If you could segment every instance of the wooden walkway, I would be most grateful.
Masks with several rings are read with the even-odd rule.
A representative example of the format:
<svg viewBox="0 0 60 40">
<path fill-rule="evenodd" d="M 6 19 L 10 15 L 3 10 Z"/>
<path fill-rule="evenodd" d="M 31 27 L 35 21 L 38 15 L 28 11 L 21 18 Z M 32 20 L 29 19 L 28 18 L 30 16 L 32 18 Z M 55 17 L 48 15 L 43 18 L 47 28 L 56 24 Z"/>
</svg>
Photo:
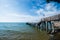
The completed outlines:
<svg viewBox="0 0 60 40">
<path fill-rule="evenodd" d="M 40 29 L 41 31 L 46 31 L 47 33 L 50 34 L 50 37 L 51 35 L 55 36 L 56 33 L 58 35 L 57 33 L 60 33 L 60 14 L 54 16 L 48 17 L 42 19 L 42 18 L 40 22 L 37 23 L 34 23 L 34 26 L 33 23 L 27 23 L 36 27 L 36 28 Z M 60 40 L 58 37 L 58 40 Z M 60 36 L 59 37 L 60 37 Z M 51 38 L 50 38 L 51 39 Z M 54 38 L 53 38 L 54 39 Z M 56 39 L 57 40 L 57 39 Z"/>
<path fill-rule="evenodd" d="M 57 36 L 59 32 L 59 35 L 60 35 L 60 14 L 54 16 L 48 17 L 42 19 L 42 18 L 40 22 L 37 24 L 38 26 L 37 26 L 40 30 L 43 30 L 46 31 L 48 34 L 51 34 L 50 36 L 52 35 L 55 36 L 56 35 Z M 57 37 L 55 39 L 53 38 L 54 40 L 60 40 L 60 38 Z M 60 36 L 59 37 L 60 37 Z M 50 38 L 51 39 L 51 38 Z"/>
<path fill-rule="evenodd" d="M 49 17 L 44 18 L 40 21 L 56 21 L 60 20 L 60 14 L 57 15 Z"/>
</svg>

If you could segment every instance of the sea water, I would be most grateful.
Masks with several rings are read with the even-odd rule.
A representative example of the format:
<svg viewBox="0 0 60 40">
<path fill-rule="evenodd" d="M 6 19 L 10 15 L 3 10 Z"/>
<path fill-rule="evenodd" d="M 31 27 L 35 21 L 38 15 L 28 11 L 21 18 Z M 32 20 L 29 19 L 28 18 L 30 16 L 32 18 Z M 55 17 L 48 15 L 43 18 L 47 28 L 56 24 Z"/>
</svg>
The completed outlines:
<svg viewBox="0 0 60 40">
<path fill-rule="evenodd" d="M 9 30 L 18 31 L 22 32 L 33 31 L 31 27 L 28 25 L 25 24 L 27 23 L 0 23 L 0 30 Z"/>
<path fill-rule="evenodd" d="M 13 22 L 7 23 L 6 22 L 0 23 L 0 40 L 43 40 L 43 38 L 41 38 L 43 36 L 45 38 L 44 40 L 47 40 L 47 37 L 45 33 L 44 34 L 36 30 L 34 27 L 30 26 L 25 23 L 17 23 L 17 22 L 14 22 L 14 23 Z M 44 35 L 45 34 L 45 35 Z"/>
</svg>

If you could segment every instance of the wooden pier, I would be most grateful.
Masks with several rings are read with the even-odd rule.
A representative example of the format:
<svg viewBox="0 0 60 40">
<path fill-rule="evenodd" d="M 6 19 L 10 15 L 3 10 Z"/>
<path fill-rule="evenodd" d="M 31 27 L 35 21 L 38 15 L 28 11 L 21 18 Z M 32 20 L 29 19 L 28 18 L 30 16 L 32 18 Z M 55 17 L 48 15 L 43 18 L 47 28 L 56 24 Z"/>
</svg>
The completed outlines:
<svg viewBox="0 0 60 40">
<path fill-rule="evenodd" d="M 41 19 L 41 21 L 37 23 L 27 23 L 28 25 L 32 25 L 38 27 L 40 29 L 44 30 L 48 32 L 54 30 L 52 31 L 56 31 L 53 29 L 57 28 L 55 29 L 60 29 L 60 14 L 56 15 L 53 16 L 49 17 L 48 17 Z"/>
<path fill-rule="evenodd" d="M 34 27 L 36 25 L 37 28 L 40 29 L 42 32 L 43 30 L 46 31 L 47 33 L 50 34 L 50 39 L 49 40 L 60 40 L 60 14 L 48 17 L 50 17 L 42 18 L 41 21 L 36 24 L 34 24 Z M 54 2 L 57 2 L 60 3 L 60 0 L 46 0 L 48 4 L 49 2 L 54 1 Z M 58 36 L 57 38 L 56 36 Z M 33 25 L 33 24 L 32 24 Z"/>
<path fill-rule="evenodd" d="M 49 17 L 48 17 L 41 19 L 41 21 L 33 25 L 37 27 L 35 28 L 37 28 L 42 31 L 45 31 L 49 34 L 53 35 L 53 36 L 58 33 L 60 32 L 60 14 L 56 15 L 53 16 Z M 34 24 L 29 23 L 32 25 Z M 60 40 L 59 38 L 58 40 Z M 57 40 L 57 39 L 56 38 L 56 40 Z"/>
<path fill-rule="evenodd" d="M 36 24 L 39 26 L 36 26 L 40 29 L 44 30 L 48 33 L 52 33 L 51 32 L 53 33 L 58 32 L 56 31 L 60 29 L 60 14 L 53 16 L 44 18 L 42 19 L 41 20 L 39 23 Z"/>
<path fill-rule="evenodd" d="M 37 25 L 39 26 L 37 26 L 40 30 L 44 31 L 43 30 L 47 32 L 49 34 L 50 34 L 54 36 L 55 34 L 58 35 L 57 33 L 59 33 L 60 31 L 60 14 L 53 16 L 44 18 L 42 19 L 41 20 Z M 60 40 L 58 37 L 56 40 Z M 60 36 L 59 35 L 59 37 L 60 37 Z"/>
</svg>

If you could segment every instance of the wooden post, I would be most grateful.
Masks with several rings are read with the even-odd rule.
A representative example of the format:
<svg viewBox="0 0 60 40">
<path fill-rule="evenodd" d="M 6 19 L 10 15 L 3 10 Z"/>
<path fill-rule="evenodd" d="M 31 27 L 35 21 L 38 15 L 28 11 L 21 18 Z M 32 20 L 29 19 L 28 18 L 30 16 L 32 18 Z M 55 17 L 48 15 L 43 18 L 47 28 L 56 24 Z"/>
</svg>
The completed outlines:
<svg viewBox="0 0 60 40">
<path fill-rule="evenodd" d="M 45 20 L 43 25 L 44 27 L 45 32 L 46 30 L 46 25 Z"/>
<path fill-rule="evenodd" d="M 41 31 L 42 29 L 43 23 L 41 21 Z"/>
<path fill-rule="evenodd" d="M 48 22 L 46 20 L 46 33 L 48 30 L 48 23 L 47 25 Z"/>
<path fill-rule="evenodd" d="M 47 23 L 47 32 L 49 33 L 51 30 L 51 22 L 49 20 Z"/>
<path fill-rule="evenodd" d="M 44 27 L 43 25 L 44 25 L 42 21 L 42 29 L 43 31 Z"/>
<path fill-rule="evenodd" d="M 53 21 L 51 21 L 52 31 L 53 32 L 54 32 L 54 28 Z"/>
<path fill-rule="evenodd" d="M 51 21 L 48 21 L 47 26 L 48 24 L 48 29 L 47 27 L 48 31 L 46 31 L 50 34 L 52 31 L 52 25 Z"/>
<path fill-rule="evenodd" d="M 41 30 L 43 30 L 43 22 L 41 22 L 40 29 Z"/>
<path fill-rule="evenodd" d="M 41 30 L 41 24 L 38 26 L 40 27 L 39 30 Z"/>
<path fill-rule="evenodd" d="M 42 30 L 46 29 L 45 28 L 45 24 L 43 20 L 42 25 Z"/>
<path fill-rule="evenodd" d="M 46 31 L 46 22 L 44 20 L 43 25 L 43 30 Z"/>
</svg>

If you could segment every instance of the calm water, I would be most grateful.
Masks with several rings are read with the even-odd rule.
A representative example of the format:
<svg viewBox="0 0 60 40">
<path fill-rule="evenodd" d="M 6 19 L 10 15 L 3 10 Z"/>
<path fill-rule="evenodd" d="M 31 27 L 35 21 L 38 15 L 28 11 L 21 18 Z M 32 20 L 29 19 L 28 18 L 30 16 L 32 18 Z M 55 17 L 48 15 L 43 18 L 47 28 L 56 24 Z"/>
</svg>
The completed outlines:
<svg viewBox="0 0 60 40">
<path fill-rule="evenodd" d="M 43 39 L 43 38 L 40 37 L 43 35 L 42 33 L 39 33 L 39 31 L 36 30 L 37 30 L 30 26 L 25 24 L 25 23 L 0 23 L 0 40 L 40 40 Z M 46 37 L 46 34 L 44 38 Z M 45 40 L 45 39 L 44 40 Z M 46 39 L 47 40 L 47 39 Z"/>
<path fill-rule="evenodd" d="M 10 30 L 23 32 L 28 32 L 28 31 L 32 32 L 33 30 L 30 26 L 25 24 L 26 23 L 0 23 L 0 30 Z"/>
</svg>

